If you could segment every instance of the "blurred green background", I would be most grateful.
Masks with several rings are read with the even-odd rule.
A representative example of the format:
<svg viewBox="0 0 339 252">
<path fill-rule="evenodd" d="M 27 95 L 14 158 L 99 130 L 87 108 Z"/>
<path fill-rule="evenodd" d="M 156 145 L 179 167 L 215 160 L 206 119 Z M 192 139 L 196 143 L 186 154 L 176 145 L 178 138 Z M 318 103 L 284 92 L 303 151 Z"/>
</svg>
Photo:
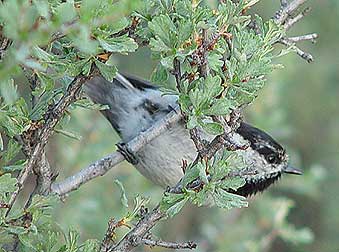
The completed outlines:
<svg viewBox="0 0 339 252">
<path fill-rule="evenodd" d="M 310 65 L 293 53 L 278 59 L 286 68 L 275 71 L 269 78 L 266 87 L 255 102 L 246 111 L 246 120 L 269 132 L 278 140 L 284 144 L 290 154 L 292 163 L 305 171 L 304 177 L 285 177 L 266 192 L 252 197 L 248 208 L 229 211 L 188 206 L 176 217 L 159 226 L 157 234 L 167 240 L 195 240 L 198 244 L 198 251 L 338 251 L 339 247 L 339 185 L 339 60 L 339 0 L 308 1 L 307 6 L 312 6 L 312 12 L 289 32 L 289 36 L 317 32 L 320 36 L 315 45 L 309 42 L 301 43 L 300 47 L 314 55 L 315 62 Z M 81 230 L 81 239 L 94 238 L 102 239 L 109 217 L 119 218 L 126 212 L 119 200 L 120 192 L 113 180 L 118 179 L 124 184 L 130 200 L 137 194 L 150 197 L 153 205 L 160 200 L 162 189 L 153 185 L 139 174 L 132 166 L 125 162 L 111 170 L 106 176 L 97 179 L 83 186 L 78 191 L 71 193 L 67 200 L 55 209 L 55 216 L 63 228 L 73 225 Z M 94 161 L 112 152 L 119 138 L 109 124 L 99 112 L 78 109 L 73 111 L 69 129 L 80 134 L 82 138 L 78 141 L 56 135 L 48 146 L 48 155 L 52 164 L 60 173 L 59 179 L 70 175 Z M 152 61 L 149 51 L 141 48 L 137 53 L 127 56 L 116 57 L 116 61 L 121 71 L 131 73 L 148 79 L 156 62 Z M 279 1 L 263 0 L 254 9 L 268 19 L 278 7 Z M 144 247 L 135 251 L 147 251 L 151 249 Z M 287 219 L 293 226 L 283 220 L 289 210 Z M 154 247 L 151 251 L 165 251 Z M 293 230 L 294 225 L 299 231 Z"/>
</svg>

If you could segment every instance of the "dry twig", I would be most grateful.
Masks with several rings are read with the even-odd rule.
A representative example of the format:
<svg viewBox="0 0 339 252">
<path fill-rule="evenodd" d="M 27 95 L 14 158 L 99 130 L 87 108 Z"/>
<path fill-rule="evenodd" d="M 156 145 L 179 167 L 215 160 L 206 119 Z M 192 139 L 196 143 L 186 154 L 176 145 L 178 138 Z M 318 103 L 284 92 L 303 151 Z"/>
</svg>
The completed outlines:
<svg viewBox="0 0 339 252">
<path fill-rule="evenodd" d="M 276 23 L 282 25 L 286 31 L 290 29 L 293 25 L 304 17 L 310 10 L 310 8 L 307 8 L 300 13 L 293 17 L 293 13 L 304 3 L 308 0 L 295 0 L 289 3 L 286 1 L 281 0 L 281 10 L 277 11 L 273 19 Z M 309 40 L 315 43 L 315 39 L 319 36 L 313 32 L 313 34 L 305 35 L 294 37 L 283 37 L 277 42 L 293 49 L 301 58 L 305 59 L 309 63 L 313 62 L 313 57 L 310 53 L 305 52 L 296 45 L 296 43 L 305 40 Z"/>
<path fill-rule="evenodd" d="M 38 140 L 35 144 L 25 167 L 21 171 L 17 179 L 18 180 L 17 184 L 18 186 L 15 192 L 11 196 L 9 203 L 9 207 L 6 212 L 6 216 L 11 209 L 29 174 L 32 172 L 33 168 L 40 159 L 49 138 L 53 132 L 54 128 L 57 124 L 63 115 L 68 106 L 72 103 L 79 92 L 82 85 L 91 77 L 82 76 L 82 75 L 75 78 L 69 86 L 67 91 L 61 98 L 52 110 L 48 111 L 47 117 L 42 129 L 41 130 L 37 139 Z"/>
<path fill-rule="evenodd" d="M 144 238 L 143 240 L 142 238 L 142 243 L 151 247 L 161 247 L 171 249 L 195 249 L 197 246 L 197 244 L 191 241 L 180 243 L 163 241 L 161 240 L 156 240 L 148 239 Z"/>
</svg>

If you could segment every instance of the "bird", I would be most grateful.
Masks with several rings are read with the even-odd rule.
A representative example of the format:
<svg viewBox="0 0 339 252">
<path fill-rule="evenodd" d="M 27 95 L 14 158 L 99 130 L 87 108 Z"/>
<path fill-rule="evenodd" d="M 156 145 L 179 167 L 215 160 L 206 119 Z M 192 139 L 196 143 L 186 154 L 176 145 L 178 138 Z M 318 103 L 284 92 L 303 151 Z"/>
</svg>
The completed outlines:
<svg viewBox="0 0 339 252">
<path fill-rule="evenodd" d="M 157 86 L 145 80 L 134 76 L 118 73 L 112 83 L 99 76 L 92 79 L 85 84 L 84 89 L 85 94 L 95 103 L 108 106 L 108 109 L 100 110 L 120 136 L 122 143 L 127 143 L 142 132 L 148 129 L 157 121 L 165 117 L 178 104 L 178 97 L 174 95 L 163 95 Z M 243 175 L 245 184 L 236 190 L 229 190 L 233 193 L 243 196 L 249 196 L 263 191 L 280 178 L 283 173 L 295 174 L 300 175 L 302 171 L 290 165 L 288 155 L 283 147 L 267 133 L 245 122 L 241 122 L 235 133 L 239 141 L 249 145 L 246 149 L 235 150 L 236 154 L 242 157 L 247 169 L 250 173 Z M 134 160 L 134 165 L 139 172 L 154 183 L 165 188 L 175 186 L 184 175 L 182 165 L 183 160 L 190 162 L 194 160 L 197 154 L 195 146 L 190 137 L 189 130 L 185 127 L 185 123 L 182 121 L 170 127 L 166 132 L 157 137 L 133 154 Z"/>
</svg>

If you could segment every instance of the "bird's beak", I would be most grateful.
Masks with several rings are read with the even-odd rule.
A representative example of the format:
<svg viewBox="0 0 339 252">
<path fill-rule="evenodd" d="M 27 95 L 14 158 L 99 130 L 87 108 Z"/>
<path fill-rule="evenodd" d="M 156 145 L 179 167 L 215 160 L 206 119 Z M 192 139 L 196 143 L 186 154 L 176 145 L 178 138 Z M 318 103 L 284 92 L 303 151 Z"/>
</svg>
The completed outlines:
<svg viewBox="0 0 339 252">
<path fill-rule="evenodd" d="M 298 175 L 302 175 L 303 173 L 301 170 L 294 167 L 290 165 L 289 165 L 282 171 L 285 173 Z"/>
</svg>

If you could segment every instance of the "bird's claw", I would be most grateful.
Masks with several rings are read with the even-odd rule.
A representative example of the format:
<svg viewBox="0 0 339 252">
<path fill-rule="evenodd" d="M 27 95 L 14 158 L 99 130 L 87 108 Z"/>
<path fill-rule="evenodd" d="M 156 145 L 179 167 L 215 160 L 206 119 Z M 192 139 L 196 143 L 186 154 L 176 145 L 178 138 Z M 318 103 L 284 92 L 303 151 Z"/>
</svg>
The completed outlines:
<svg viewBox="0 0 339 252">
<path fill-rule="evenodd" d="M 134 165 L 138 164 L 139 161 L 135 154 L 131 151 L 125 143 L 120 143 L 116 144 L 117 147 L 119 152 L 123 155 L 128 162 Z"/>
</svg>

